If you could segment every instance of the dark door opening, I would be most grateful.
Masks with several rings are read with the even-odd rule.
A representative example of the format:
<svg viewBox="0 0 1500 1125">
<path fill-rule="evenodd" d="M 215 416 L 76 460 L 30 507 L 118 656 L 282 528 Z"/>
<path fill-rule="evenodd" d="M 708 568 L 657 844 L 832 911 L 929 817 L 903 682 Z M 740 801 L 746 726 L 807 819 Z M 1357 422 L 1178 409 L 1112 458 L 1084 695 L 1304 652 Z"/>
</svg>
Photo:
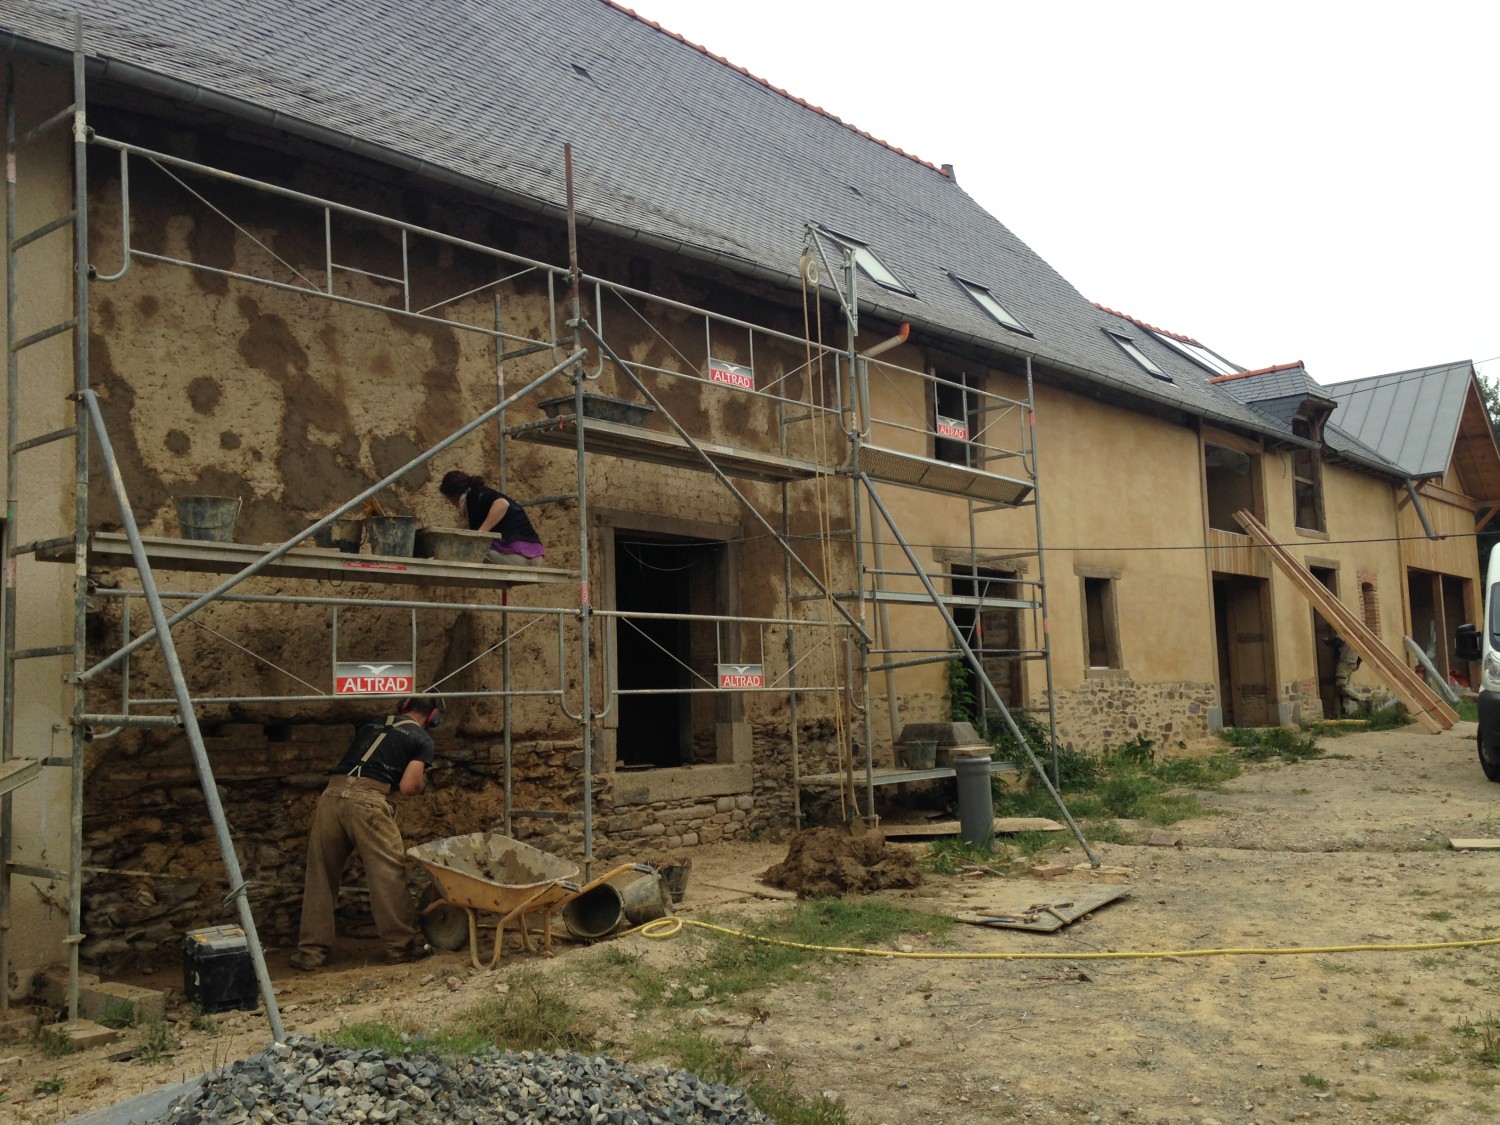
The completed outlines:
<svg viewBox="0 0 1500 1125">
<path fill-rule="evenodd" d="M 1337 634 L 1332 626 L 1314 608 L 1312 612 L 1313 632 L 1319 696 L 1325 718 L 1333 718 L 1342 714 L 1337 677 L 1338 647 L 1334 640 Z M 1315 579 L 1337 597 L 1337 569 L 1310 565 L 1309 569 Z"/>
<path fill-rule="evenodd" d="M 1469 678 L 1468 664 L 1457 656 L 1453 648 L 1455 631 L 1458 624 L 1471 619 L 1468 613 L 1468 582 L 1462 578 L 1409 567 L 1407 577 L 1412 639 L 1423 649 L 1435 666 L 1439 674 L 1452 683 L 1467 687 Z M 1418 674 L 1425 678 L 1425 669 L 1418 667 Z"/>
<path fill-rule="evenodd" d="M 715 635 L 713 624 L 668 618 L 625 617 L 618 620 L 616 631 L 616 673 L 619 690 L 616 756 L 620 768 L 673 767 L 698 760 L 715 761 L 715 697 L 690 694 L 680 689 L 714 683 Z M 615 607 L 624 614 L 711 614 L 717 611 L 717 581 L 724 545 L 710 541 L 617 530 L 614 545 Z"/>
<path fill-rule="evenodd" d="M 951 608 L 955 622 L 978 657 L 981 666 L 1007 707 L 1014 712 L 1022 706 L 1024 696 L 1020 660 L 1017 652 L 1022 646 L 1020 610 L 1009 607 L 975 607 L 958 605 Z M 1019 595 L 1013 575 L 981 569 L 976 573 L 968 567 L 954 567 L 951 576 L 951 587 L 954 596 L 1016 599 Z M 957 693 L 965 701 L 971 721 L 998 716 L 987 692 L 983 691 L 973 666 L 965 663 Z"/>
<path fill-rule="evenodd" d="M 1265 580 L 1246 576 L 1215 574 L 1213 578 L 1216 639 L 1219 661 L 1220 697 L 1224 725 L 1229 726 L 1264 726 L 1272 723 L 1272 646 L 1269 632 Z"/>
</svg>

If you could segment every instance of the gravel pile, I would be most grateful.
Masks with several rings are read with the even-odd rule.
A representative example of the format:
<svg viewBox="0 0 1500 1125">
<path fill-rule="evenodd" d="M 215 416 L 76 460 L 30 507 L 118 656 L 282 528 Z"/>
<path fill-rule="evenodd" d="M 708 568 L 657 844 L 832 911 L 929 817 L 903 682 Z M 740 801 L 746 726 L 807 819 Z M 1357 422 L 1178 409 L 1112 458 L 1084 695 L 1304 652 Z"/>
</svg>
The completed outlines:
<svg viewBox="0 0 1500 1125">
<path fill-rule="evenodd" d="M 208 1077 L 199 1089 L 171 1107 L 151 1125 L 270 1125 L 277 1122 L 334 1125 L 395 1122 L 404 1125 L 530 1125 L 711 1125 L 771 1125 L 771 1120 L 753 1107 L 743 1091 L 710 1083 L 682 1070 L 637 1068 L 602 1055 L 583 1056 L 565 1052 L 492 1052 L 453 1060 L 423 1055 L 393 1057 L 377 1049 L 354 1050 L 330 1046 L 305 1036 L 293 1036 Z"/>
</svg>

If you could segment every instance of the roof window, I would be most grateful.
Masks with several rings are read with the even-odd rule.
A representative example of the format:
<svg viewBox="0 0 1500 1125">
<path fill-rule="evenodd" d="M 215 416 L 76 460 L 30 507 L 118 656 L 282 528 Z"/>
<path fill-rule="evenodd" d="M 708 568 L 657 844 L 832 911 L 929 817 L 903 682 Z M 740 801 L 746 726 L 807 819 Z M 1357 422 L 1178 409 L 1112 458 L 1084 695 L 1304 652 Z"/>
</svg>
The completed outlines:
<svg viewBox="0 0 1500 1125">
<path fill-rule="evenodd" d="M 1031 332 L 1001 304 L 992 291 L 987 287 L 954 275 L 950 275 L 986 313 L 998 323 L 1011 331 L 1030 336 Z"/>
<path fill-rule="evenodd" d="M 1202 344 L 1192 343 L 1167 335 L 1157 334 L 1157 338 L 1183 355 L 1209 370 L 1214 376 L 1237 374 L 1240 369 Z"/>
<path fill-rule="evenodd" d="M 857 267 L 870 279 L 885 289 L 915 297 L 914 291 L 904 284 L 899 278 L 875 253 L 866 243 L 823 227 L 823 232 L 848 249 Z"/>
<path fill-rule="evenodd" d="M 1116 344 L 1123 351 L 1143 369 L 1156 378 L 1169 382 L 1173 381 L 1169 375 L 1138 347 L 1134 340 L 1127 336 L 1105 329 L 1106 333 Z"/>
</svg>

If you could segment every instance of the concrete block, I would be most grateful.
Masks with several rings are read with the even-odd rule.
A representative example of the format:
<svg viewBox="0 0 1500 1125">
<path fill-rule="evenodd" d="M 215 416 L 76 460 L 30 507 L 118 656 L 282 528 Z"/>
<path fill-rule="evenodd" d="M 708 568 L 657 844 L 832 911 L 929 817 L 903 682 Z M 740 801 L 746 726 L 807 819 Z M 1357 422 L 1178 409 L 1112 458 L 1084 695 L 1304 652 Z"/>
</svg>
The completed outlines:
<svg viewBox="0 0 1500 1125">
<path fill-rule="evenodd" d="M 74 1050 L 80 1051 L 109 1044 L 117 1041 L 122 1037 L 122 1033 L 85 1019 L 80 1019 L 77 1024 L 71 1026 L 65 1021 L 48 1025 L 42 1029 L 43 1035 L 57 1036 L 68 1039 L 72 1043 Z"/>
<path fill-rule="evenodd" d="M 166 1009 L 166 998 L 162 992 L 117 982 L 101 982 L 97 975 L 80 972 L 79 977 L 78 1008 L 80 1020 L 99 1020 L 112 1004 L 129 1003 L 134 1006 L 135 1022 L 142 1023 L 164 1018 Z M 51 965 L 39 971 L 33 981 L 33 994 L 50 1008 L 61 1011 L 67 1008 L 68 974 L 65 966 Z"/>
</svg>

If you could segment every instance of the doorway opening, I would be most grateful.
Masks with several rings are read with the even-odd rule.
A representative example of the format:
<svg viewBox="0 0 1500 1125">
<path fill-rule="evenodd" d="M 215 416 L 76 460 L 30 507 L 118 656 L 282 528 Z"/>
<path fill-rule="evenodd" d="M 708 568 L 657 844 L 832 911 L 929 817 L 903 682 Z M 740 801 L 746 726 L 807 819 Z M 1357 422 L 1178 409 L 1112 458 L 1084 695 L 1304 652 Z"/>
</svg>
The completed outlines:
<svg viewBox="0 0 1500 1125">
<path fill-rule="evenodd" d="M 1015 713 L 1024 705 L 1024 689 L 1020 653 L 1023 643 L 1020 610 L 1012 607 L 980 607 L 957 605 L 952 608 L 954 620 L 979 659 L 979 663 L 1008 709 Z M 1016 599 L 1019 595 L 1014 573 L 954 566 L 949 573 L 953 596 Z M 982 733 L 987 720 L 999 717 L 988 694 L 982 690 L 974 666 L 965 661 L 954 686 L 956 699 L 962 700 Z"/>
<path fill-rule="evenodd" d="M 718 638 L 715 622 L 630 614 L 669 615 L 718 613 L 726 544 L 710 540 L 615 529 L 613 551 L 615 608 L 625 614 L 616 622 L 616 665 L 618 721 L 616 735 L 617 768 L 663 768 L 717 760 L 716 730 L 719 702 L 713 693 L 694 693 L 685 689 L 713 684 Z"/>
<path fill-rule="evenodd" d="M 1316 609 L 1311 609 L 1319 697 L 1325 718 L 1333 718 L 1342 714 L 1339 686 L 1337 682 L 1338 636 L 1334 628 Z M 1309 569 L 1314 578 L 1337 598 L 1338 593 L 1337 568 L 1309 565 Z"/>
<path fill-rule="evenodd" d="M 1213 579 L 1216 639 L 1219 673 L 1219 692 L 1224 724 L 1228 726 L 1271 726 L 1275 713 L 1272 687 L 1274 683 L 1273 648 L 1269 625 L 1269 583 L 1261 578 L 1215 573 Z"/>
<path fill-rule="evenodd" d="M 1469 687 L 1469 666 L 1453 650 L 1455 632 L 1459 624 L 1473 619 L 1469 611 L 1469 581 L 1458 577 L 1409 567 L 1407 580 L 1412 639 L 1424 650 L 1442 677 L 1459 686 Z M 1418 675 L 1425 675 L 1425 670 L 1418 667 Z"/>
</svg>

